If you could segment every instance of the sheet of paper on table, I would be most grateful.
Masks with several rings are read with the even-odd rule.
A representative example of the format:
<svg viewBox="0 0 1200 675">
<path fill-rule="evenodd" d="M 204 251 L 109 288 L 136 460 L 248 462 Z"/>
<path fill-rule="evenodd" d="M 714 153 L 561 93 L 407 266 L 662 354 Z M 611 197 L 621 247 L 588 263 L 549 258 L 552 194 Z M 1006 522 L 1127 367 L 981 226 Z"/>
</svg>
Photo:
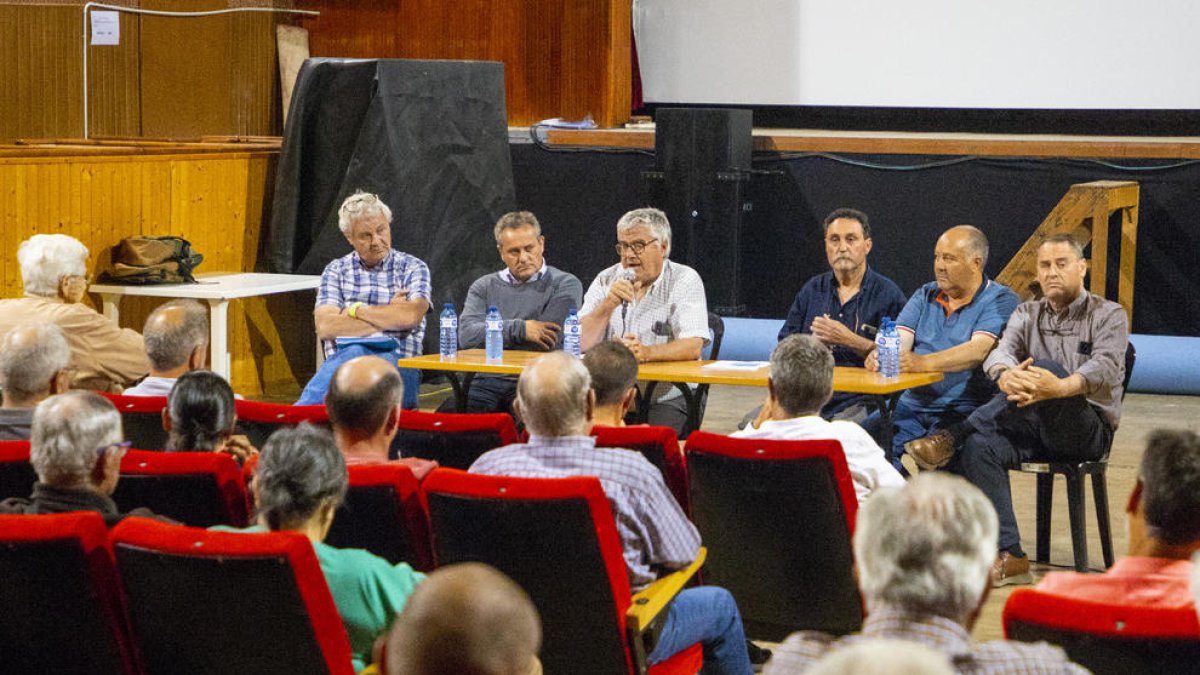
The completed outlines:
<svg viewBox="0 0 1200 675">
<path fill-rule="evenodd" d="M 770 364 L 766 361 L 746 361 L 718 360 L 701 367 L 705 369 L 723 370 L 754 371 L 766 367 Z"/>
</svg>

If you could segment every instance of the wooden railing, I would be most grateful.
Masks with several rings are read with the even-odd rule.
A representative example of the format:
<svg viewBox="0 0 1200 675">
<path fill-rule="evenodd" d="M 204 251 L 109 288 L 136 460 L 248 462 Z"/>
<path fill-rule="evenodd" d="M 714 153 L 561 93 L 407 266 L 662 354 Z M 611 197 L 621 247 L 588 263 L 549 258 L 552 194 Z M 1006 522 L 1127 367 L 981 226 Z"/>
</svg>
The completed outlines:
<svg viewBox="0 0 1200 675">
<path fill-rule="evenodd" d="M 1037 249 L 1043 237 L 1064 234 L 1071 235 L 1084 246 L 1090 245 L 1090 291 L 1102 296 L 1106 296 L 1110 220 L 1113 212 L 1120 212 L 1120 235 L 1119 274 L 1117 298 L 1132 322 L 1134 277 L 1139 200 L 1139 184 L 1131 181 L 1095 181 L 1073 185 L 1062 199 L 999 274 L 996 279 L 1013 289 L 1025 301 L 1036 294 L 1036 273 Z"/>
</svg>

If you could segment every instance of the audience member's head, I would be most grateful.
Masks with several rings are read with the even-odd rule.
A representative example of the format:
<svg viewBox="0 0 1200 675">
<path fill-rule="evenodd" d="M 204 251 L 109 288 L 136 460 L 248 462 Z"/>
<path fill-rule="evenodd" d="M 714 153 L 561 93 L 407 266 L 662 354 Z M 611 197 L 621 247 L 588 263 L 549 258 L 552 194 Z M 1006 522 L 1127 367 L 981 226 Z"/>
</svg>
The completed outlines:
<svg viewBox="0 0 1200 675">
<path fill-rule="evenodd" d="M 0 386 L 3 390 L 3 408 L 29 408 L 53 394 L 64 392 L 69 388 L 70 376 L 68 369 L 70 360 L 70 348 L 60 328 L 53 323 L 32 322 L 16 326 L 7 332 L 0 341 Z"/>
<path fill-rule="evenodd" d="M 946 655 L 920 643 L 912 641 L 886 638 L 863 639 L 831 651 L 805 671 L 806 675 L 953 675 L 955 671 Z"/>
<path fill-rule="evenodd" d="M 26 294 L 47 297 L 58 296 L 69 302 L 79 302 L 87 289 L 87 265 L 88 249 L 75 238 L 60 234 L 36 234 L 19 245 L 17 255 Z"/>
<path fill-rule="evenodd" d="M 636 382 L 638 370 L 637 360 L 631 350 L 618 340 L 608 340 L 593 347 L 583 356 L 583 363 L 591 376 L 591 387 L 595 395 L 596 417 L 597 423 L 617 425 L 632 404 L 636 396 Z"/>
<path fill-rule="evenodd" d="M 980 490 L 963 479 L 940 473 L 922 473 L 901 488 L 879 490 L 860 508 L 854 539 L 854 548 L 860 588 L 869 613 L 887 608 L 916 614 L 940 616 L 957 622 L 970 629 L 990 587 L 990 569 L 995 557 L 998 538 L 998 521 L 994 508 Z"/>
<path fill-rule="evenodd" d="M 560 351 L 548 353 L 532 361 L 519 377 L 515 410 L 524 422 L 531 434 L 553 437 L 587 434 L 590 428 L 593 401 L 590 389 L 590 377 L 581 360 L 571 355 Z"/>
<path fill-rule="evenodd" d="M 206 361 L 209 337 L 208 311 L 198 301 L 187 299 L 173 300 L 161 305 L 151 312 L 144 325 L 143 336 L 153 375 L 164 377 L 173 377 L 188 371 L 203 368 Z"/>
<path fill-rule="evenodd" d="M 255 494 L 259 524 L 273 530 L 312 530 L 322 541 L 337 509 L 348 488 L 348 474 L 345 462 L 329 433 L 306 422 L 297 426 L 281 428 L 273 433 L 262 448 L 256 468 L 252 489 Z"/>
<path fill-rule="evenodd" d="M 394 432 L 404 394 L 403 382 L 397 370 L 384 359 L 376 356 L 362 356 L 350 360 L 340 365 L 333 374 L 325 400 L 331 423 L 338 434 L 345 433 L 356 438 L 367 437 Z"/>
<path fill-rule="evenodd" d="M 939 288 L 949 296 L 955 298 L 968 296 L 976 291 L 982 282 L 983 273 L 989 254 L 989 245 L 986 235 L 976 227 L 969 225 L 959 225 L 949 229 L 940 236 L 935 245 L 935 276 Z"/>
<path fill-rule="evenodd" d="M 96 393 L 83 391 L 72 391 L 52 396 L 39 403 L 34 412 L 30 450 L 30 462 L 42 483 L 62 488 L 91 489 L 108 495 L 114 490 L 119 476 L 120 460 L 124 453 L 122 445 L 123 435 L 120 415 L 112 403 Z"/>
<path fill-rule="evenodd" d="M 236 421 L 235 396 L 228 382 L 220 376 L 210 370 L 194 370 L 184 374 L 177 379 L 168 397 L 167 408 L 164 412 L 164 427 L 168 433 L 167 449 L 174 451 L 217 451 L 233 433 Z"/>
<path fill-rule="evenodd" d="M 1130 548 L 1132 554 L 1187 559 L 1200 548 L 1200 437 L 1195 432 L 1183 430 L 1159 430 L 1151 433 L 1140 465 L 1139 476 L 1129 503 L 1130 523 Z"/>
<path fill-rule="evenodd" d="M 770 357 L 770 370 L 768 389 L 776 404 L 789 417 L 818 414 L 821 409 L 829 400 L 832 394 L 834 360 L 830 349 L 813 336 L 802 334 L 793 334 L 780 341 L 773 350 Z"/>
<path fill-rule="evenodd" d="M 519 586 L 499 571 L 480 563 L 463 563 L 439 568 L 417 587 L 398 616 L 388 637 L 386 659 L 387 675 L 528 675 L 531 671 L 541 638 L 540 620 L 531 600 Z"/>
<path fill-rule="evenodd" d="M 339 209 L 339 228 L 366 266 L 371 267 L 381 262 L 391 252 L 391 229 L 392 211 L 377 195 L 359 191 L 346 198 Z"/>
</svg>

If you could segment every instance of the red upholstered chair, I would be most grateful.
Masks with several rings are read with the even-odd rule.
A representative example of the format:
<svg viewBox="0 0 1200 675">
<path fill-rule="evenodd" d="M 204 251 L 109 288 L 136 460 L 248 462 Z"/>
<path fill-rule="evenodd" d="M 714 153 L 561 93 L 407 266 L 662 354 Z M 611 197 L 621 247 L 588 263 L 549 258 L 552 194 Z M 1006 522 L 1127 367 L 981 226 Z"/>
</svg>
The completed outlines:
<svg viewBox="0 0 1200 675">
<path fill-rule="evenodd" d="M 1167 609 L 1145 606 L 1127 606 L 1092 602 L 1039 592 L 1035 589 L 1017 589 L 1009 598 L 1002 612 L 1006 638 L 1024 641 L 1045 641 L 1061 646 L 1072 660 L 1099 675 L 1110 673 L 1196 673 L 1200 668 L 1200 623 L 1193 607 Z"/>
<path fill-rule="evenodd" d="M 248 524 L 248 499 L 246 485 L 237 462 L 227 454 L 212 452 L 158 452 L 131 450 L 122 458 L 119 483 L 112 497 L 123 512 L 143 506 L 156 513 L 195 527 L 206 527 L 222 524 L 242 527 Z"/>
<path fill-rule="evenodd" d="M 30 442 L 25 440 L 13 440 L 11 441 L 0 441 L 0 500 L 12 497 L 20 497 L 25 498 L 30 496 L 33 484 L 37 481 L 37 476 L 30 463 Z"/>
<path fill-rule="evenodd" d="M 106 526 L 99 513 L 79 512 L 53 515 L 0 516 L 0 671 L 10 674 L 39 673 L 86 673 L 121 674 L 138 672 L 128 638 L 126 618 Z"/>
<path fill-rule="evenodd" d="M 836 441 L 779 441 L 736 438 L 697 431 L 686 440 L 686 457 L 693 519 L 710 551 L 703 573 L 705 582 L 727 588 L 736 598 L 748 636 L 777 642 L 793 631 L 813 629 L 842 635 L 860 629 L 863 617 L 862 602 L 852 570 L 852 537 L 858 502 L 841 445 Z"/>
<path fill-rule="evenodd" d="M 392 460 L 401 457 L 417 457 L 439 461 L 440 466 L 466 470 L 481 455 L 491 449 L 518 442 L 515 424 L 509 415 L 502 413 L 481 414 L 435 413 L 405 410 L 400 415 L 398 432 L 392 444 L 389 455 Z"/>
<path fill-rule="evenodd" d="M 687 477 L 684 456 L 674 430 L 670 427 L 654 426 L 630 426 L 622 427 L 594 426 L 591 434 L 596 437 L 596 444 L 600 447 L 619 447 L 638 451 L 660 470 L 668 487 L 686 513 L 690 513 L 687 491 Z"/>
<path fill-rule="evenodd" d="M 126 396 L 102 393 L 107 398 L 116 406 L 121 415 L 125 439 L 130 441 L 134 447 L 149 450 L 158 450 L 166 447 L 167 433 L 162 426 L 162 411 L 167 405 L 167 397 L 148 397 Z"/>
<path fill-rule="evenodd" d="M 237 418 L 236 432 L 245 435 L 256 448 L 260 448 L 277 428 L 295 426 L 303 422 L 309 422 L 315 425 L 329 427 L 329 415 L 324 405 L 307 405 L 301 406 L 270 403 L 240 399 L 235 402 Z"/>
<path fill-rule="evenodd" d="M 422 483 L 422 497 L 429 510 L 434 551 L 439 565 L 473 560 L 490 564 L 511 577 L 528 592 L 541 616 L 544 634 L 540 658 L 547 673 L 581 673 L 598 674 L 645 672 L 646 632 L 652 633 L 664 615 L 660 613 L 703 562 L 703 549 L 695 564 L 664 578 L 632 598 L 622 548 L 612 513 L 598 479 L 591 477 L 552 479 L 516 478 L 474 475 L 447 469 L 435 469 Z M 650 674 L 696 673 L 702 665 L 701 648 L 697 645 L 649 669 Z"/>
<path fill-rule="evenodd" d="M 349 465 L 349 489 L 343 502 L 336 514 L 325 543 L 340 548 L 358 548 L 365 549 L 394 563 L 405 562 L 420 570 L 431 569 L 432 563 L 426 514 L 419 497 L 419 483 L 407 465 L 390 464 Z"/>
<path fill-rule="evenodd" d="M 296 532 L 249 533 L 218 532 L 173 525 L 136 517 L 123 520 L 110 534 L 129 609 L 131 629 L 146 675 L 196 675 L 227 672 L 245 675 L 288 673 L 353 675 L 350 643 L 309 539 Z"/>
</svg>

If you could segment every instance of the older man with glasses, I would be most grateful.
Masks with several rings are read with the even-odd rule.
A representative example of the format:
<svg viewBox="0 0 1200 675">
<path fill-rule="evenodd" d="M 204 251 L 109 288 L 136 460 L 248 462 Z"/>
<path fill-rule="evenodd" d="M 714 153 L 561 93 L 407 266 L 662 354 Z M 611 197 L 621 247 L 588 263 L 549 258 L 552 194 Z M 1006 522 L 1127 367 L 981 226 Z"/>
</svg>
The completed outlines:
<svg viewBox="0 0 1200 675">
<path fill-rule="evenodd" d="M 697 360 L 709 339 L 708 312 L 703 283 L 698 273 L 690 267 L 670 260 L 671 227 L 664 213 L 654 207 L 629 211 L 618 221 L 616 250 L 621 261 L 597 275 L 585 295 L 581 315 L 581 343 L 584 351 L 608 339 L 619 339 L 632 351 L 638 362 Z M 650 408 L 648 422 L 682 430 L 686 422 L 687 412 L 684 399 L 675 388 L 662 388 Z"/>
</svg>

